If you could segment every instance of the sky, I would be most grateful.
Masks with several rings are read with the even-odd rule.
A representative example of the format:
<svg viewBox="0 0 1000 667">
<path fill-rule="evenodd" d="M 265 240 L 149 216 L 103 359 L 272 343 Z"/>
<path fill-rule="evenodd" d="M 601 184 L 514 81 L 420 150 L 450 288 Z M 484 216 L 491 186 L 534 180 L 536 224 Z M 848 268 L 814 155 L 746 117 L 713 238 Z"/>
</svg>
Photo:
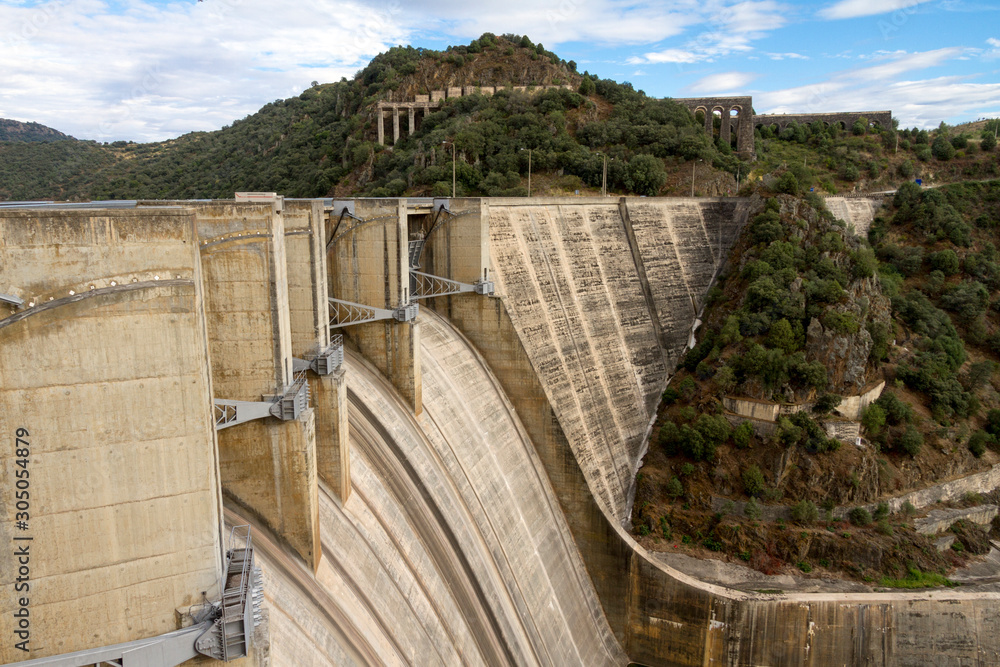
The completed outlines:
<svg viewBox="0 0 1000 667">
<path fill-rule="evenodd" d="M 293 3 L 255 0 L 0 0 L 0 118 L 39 122 L 81 139 L 159 141 L 194 131 L 215 130 L 253 113 L 266 103 L 299 94 L 314 81 L 325 83 L 351 77 L 378 53 L 399 44 L 438 49 L 451 44 L 466 44 L 484 32 L 526 34 L 534 41 L 599 77 L 629 82 L 654 97 L 698 97 L 733 94 L 753 96 L 756 113 L 804 113 L 890 109 L 902 126 L 928 128 L 1000 115 L 1000 3 L 995 0 L 824 0 L 816 2 L 780 2 L 776 0 L 479 0 L 299 0 Z"/>
</svg>

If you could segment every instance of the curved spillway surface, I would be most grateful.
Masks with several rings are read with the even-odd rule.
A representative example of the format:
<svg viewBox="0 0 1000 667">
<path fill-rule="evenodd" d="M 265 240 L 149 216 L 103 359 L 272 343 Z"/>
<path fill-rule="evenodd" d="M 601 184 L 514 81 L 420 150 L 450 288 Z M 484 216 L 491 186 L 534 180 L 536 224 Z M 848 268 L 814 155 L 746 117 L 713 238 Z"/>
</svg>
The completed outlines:
<svg viewBox="0 0 1000 667">
<path fill-rule="evenodd" d="M 511 406 L 477 354 L 443 318 L 425 311 L 420 318 L 425 412 L 415 418 L 388 383 L 359 358 L 349 355 L 346 363 L 350 393 L 352 493 L 343 505 L 321 490 L 320 511 L 323 558 L 316 576 L 262 536 L 260 549 L 270 626 L 272 664 L 522 664 L 623 664 L 627 661 L 612 633 L 542 467 Z"/>
</svg>

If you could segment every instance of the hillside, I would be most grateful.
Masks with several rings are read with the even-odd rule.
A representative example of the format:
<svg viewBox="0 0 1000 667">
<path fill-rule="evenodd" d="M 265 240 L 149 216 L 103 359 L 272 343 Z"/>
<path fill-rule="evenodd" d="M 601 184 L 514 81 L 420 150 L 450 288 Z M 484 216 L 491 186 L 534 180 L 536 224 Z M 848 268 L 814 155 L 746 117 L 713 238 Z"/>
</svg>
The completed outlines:
<svg viewBox="0 0 1000 667">
<path fill-rule="evenodd" d="M 56 130 L 35 122 L 26 123 L 13 120 L 0 118 L 0 142 L 47 142 L 73 139 L 70 136 Z"/>
<path fill-rule="evenodd" d="M 605 155 L 608 189 L 612 194 L 723 195 L 735 193 L 737 182 L 751 189 L 789 171 L 797 189 L 834 192 L 887 190 L 917 178 L 936 183 L 997 176 L 993 120 L 935 131 L 811 126 L 790 127 L 776 136 L 769 127 L 756 130 L 757 163 L 740 162 L 732 148 L 704 134 L 700 121 L 672 101 L 652 99 L 629 84 L 597 79 L 524 36 L 485 34 L 471 43 L 439 51 L 398 46 L 378 56 L 349 80 L 312 86 L 297 97 L 276 101 L 218 131 L 190 133 L 172 140 L 153 143 L 70 141 L 43 143 L 0 142 L 0 199 L 58 198 L 63 199 L 188 198 L 229 197 L 238 190 L 276 191 L 293 197 L 451 194 L 451 150 L 441 142 L 454 141 L 459 195 L 527 195 L 530 148 L 533 194 L 599 194 Z M 392 147 L 378 146 L 375 105 L 380 101 L 407 101 L 434 90 L 479 85 L 499 88 L 493 97 L 475 95 L 446 101 L 440 109 L 424 118 L 417 131 Z M 551 90 L 538 94 L 514 93 L 509 86 L 568 85 L 575 90 Z"/>
<path fill-rule="evenodd" d="M 56 196 L 71 199 L 226 197 L 238 190 L 273 190 L 289 196 L 311 197 L 337 194 L 388 195 L 450 193 L 450 151 L 441 147 L 441 141 L 455 140 L 460 194 L 526 193 L 529 149 L 537 185 L 567 191 L 600 188 L 603 154 L 608 155 L 608 184 L 611 191 L 650 194 L 669 189 L 672 177 L 683 172 L 684 160 L 698 158 L 724 172 L 731 188 L 740 165 L 728 147 L 716 148 L 685 109 L 671 102 L 651 99 L 630 86 L 577 73 L 575 63 L 564 61 L 526 37 L 485 35 L 469 44 L 440 51 L 398 47 L 376 57 L 351 80 L 315 85 L 297 97 L 265 105 L 260 111 L 219 131 L 191 133 L 170 141 L 146 144 L 77 142 L 62 155 L 15 145 L 0 145 L 0 198 L 23 199 Z M 391 149 L 376 143 L 375 104 L 381 100 L 406 100 L 430 90 L 462 85 L 537 85 L 570 84 L 584 93 L 558 89 L 531 96 L 501 89 L 494 97 L 473 96 L 447 101 L 441 109 L 425 118 L 418 132 Z"/>
<path fill-rule="evenodd" d="M 681 549 L 703 556 L 718 551 L 769 574 L 789 569 L 873 581 L 909 581 L 913 567 L 935 581 L 968 558 L 954 549 L 942 554 L 914 529 L 913 514 L 889 514 L 887 500 L 1000 463 L 1000 262 L 995 243 L 1000 217 L 1000 181 L 956 184 L 932 190 L 906 183 L 875 221 L 866 239 L 857 236 L 829 214 L 818 196 L 796 192 L 787 171 L 767 188 L 759 185 L 760 207 L 731 253 L 728 267 L 711 293 L 698 342 L 684 358 L 666 393 L 639 480 L 633 522 L 636 533 L 652 551 Z M 961 548 L 978 553 L 989 546 L 982 531 L 970 528 L 959 540 Z M 884 381 L 885 389 L 873 404 L 850 415 L 853 398 L 878 389 Z M 733 410 L 764 412 L 784 405 L 773 427 Z M 853 427 L 863 439 L 831 437 L 831 430 Z M 874 517 L 854 508 L 879 505 Z M 975 505 L 984 499 L 969 494 L 964 505 Z"/>
</svg>

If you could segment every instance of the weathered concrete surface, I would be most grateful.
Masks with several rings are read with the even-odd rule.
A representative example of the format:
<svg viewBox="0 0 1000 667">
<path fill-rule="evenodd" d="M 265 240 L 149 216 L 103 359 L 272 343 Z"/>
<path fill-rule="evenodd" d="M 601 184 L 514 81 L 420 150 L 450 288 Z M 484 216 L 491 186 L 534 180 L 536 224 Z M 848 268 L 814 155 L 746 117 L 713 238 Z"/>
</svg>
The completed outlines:
<svg viewBox="0 0 1000 667">
<path fill-rule="evenodd" d="M 372 367 L 350 354 L 347 364 L 351 393 L 352 493 L 344 504 L 323 492 L 320 502 L 324 557 L 314 578 L 302 568 L 293 576 L 282 559 L 265 554 L 263 563 L 271 627 L 272 664 L 595 664 L 625 664 L 626 658 L 614 640 L 541 465 L 509 402 L 474 350 L 440 317 L 421 314 L 424 391 L 428 399 L 424 413 L 416 419 L 398 394 Z"/>
<path fill-rule="evenodd" d="M 311 360 L 331 344 L 327 278 L 325 213 L 320 200 L 284 202 L 285 251 L 287 260 L 288 292 L 292 353 L 297 359 Z M 319 376 L 310 371 L 308 377 L 315 412 L 317 473 L 343 501 L 350 492 L 350 473 L 345 378 L 342 370 L 328 376 Z"/>
<path fill-rule="evenodd" d="M 397 199 L 356 200 L 355 217 L 344 216 L 329 222 L 331 239 L 327 245 L 329 273 L 329 295 L 335 298 L 385 309 L 393 309 L 409 301 L 407 218 L 405 200 Z M 393 319 L 349 326 L 342 329 L 346 338 L 395 385 L 418 415 L 422 409 L 419 350 L 419 324 L 398 322 Z"/>
<path fill-rule="evenodd" d="M 499 294 L 576 457 L 586 475 L 594 495 L 621 523 L 626 520 L 631 486 L 652 411 L 666 380 L 666 369 L 636 271 L 617 203 L 606 199 L 574 201 L 492 200 L 489 207 L 492 260 Z"/>
<path fill-rule="evenodd" d="M 746 222 L 750 203 L 742 198 L 666 198 L 652 199 L 641 198 L 625 200 L 654 300 L 657 317 L 664 333 L 664 345 L 674 364 L 690 337 L 691 328 L 696 316 L 703 308 L 705 295 L 722 266 L 732 245 Z"/>
<path fill-rule="evenodd" d="M 836 218 L 846 223 L 849 227 L 853 225 L 856 235 L 866 238 L 872 222 L 877 212 L 882 206 L 884 201 L 884 197 L 855 197 L 831 196 L 824 199 L 827 207 Z"/>
<path fill-rule="evenodd" d="M 0 627 L 0 664 L 150 637 L 177 629 L 174 609 L 199 603 L 202 591 L 218 596 L 222 517 L 202 291 L 194 217 L 189 209 L 157 209 L 146 211 L 0 211 L 0 291 L 17 291 L 26 304 L 14 313 L 0 309 L 0 428 L 5 444 L 0 453 Z M 30 654 L 15 649 L 14 614 L 22 597 L 30 601 Z M 28 470 L 28 530 L 16 529 L 15 472 Z M 30 551 L 28 591 L 14 591 L 19 565 L 13 551 L 24 544 Z M 15 439 L 18 428 L 26 429 L 30 452 L 25 469 L 18 465 Z"/>
<path fill-rule="evenodd" d="M 260 402 L 263 396 L 279 393 L 292 382 L 292 344 L 284 220 L 271 204 L 215 202 L 195 205 L 199 233 L 209 335 L 215 398 Z M 237 504 L 254 513 L 268 527 L 281 536 L 314 568 L 320 558 L 315 439 L 315 418 L 312 410 L 306 410 L 298 420 L 284 422 L 271 418 L 245 423 L 218 432 L 223 492 Z"/>
</svg>

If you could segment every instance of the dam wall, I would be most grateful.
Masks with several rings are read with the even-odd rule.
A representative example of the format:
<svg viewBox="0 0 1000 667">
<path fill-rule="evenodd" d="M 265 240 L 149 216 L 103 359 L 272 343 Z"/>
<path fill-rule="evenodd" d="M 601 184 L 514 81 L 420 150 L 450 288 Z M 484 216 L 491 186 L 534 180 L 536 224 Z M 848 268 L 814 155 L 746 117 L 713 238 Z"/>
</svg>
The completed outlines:
<svg viewBox="0 0 1000 667">
<path fill-rule="evenodd" d="M 310 362 L 334 347 L 342 346 L 342 334 L 331 334 L 328 298 L 328 290 L 326 213 L 321 200 L 285 200 L 283 210 L 292 356 L 300 362 Z M 341 368 L 323 375 L 313 372 L 307 373 L 314 408 L 316 464 L 317 475 L 343 500 L 350 492 L 350 476 L 347 411 L 347 393 L 345 372 Z"/>
<path fill-rule="evenodd" d="M 352 352 L 348 356 L 353 494 L 343 503 L 325 491 L 321 492 L 321 530 L 324 556 L 314 576 L 259 535 L 271 634 L 271 664 L 415 664 L 482 665 L 625 664 L 626 658 L 615 641 L 539 459 L 504 392 L 470 344 L 443 318 L 428 312 L 420 315 L 425 410 L 418 418 L 375 367 Z"/>
<path fill-rule="evenodd" d="M 381 309 L 392 310 L 409 303 L 409 288 L 407 222 L 405 199 L 367 199 L 354 202 L 352 212 L 332 211 L 327 245 L 329 274 L 329 297 Z M 419 351 L 419 324 L 385 319 L 380 321 L 355 324 L 343 327 L 344 336 L 380 370 L 407 399 L 416 414 L 422 410 Z"/>
<path fill-rule="evenodd" d="M 212 387 L 195 215 L 187 208 L 155 208 L 142 211 L 0 211 L 0 292 L 23 298 L 22 308 L 0 307 L 0 466 L 0 663 L 4 664 L 154 636 L 177 629 L 175 609 L 187 609 L 221 593 L 218 584 L 222 566 L 222 509 L 218 457 L 211 405 Z"/>
<path fill-rule="evenodd" d="M 251 660 L 256 665 L 398 664 L 797 665 L 858 664 L 993 664 L 1000 661 L 997 594 L 960 591 L 777 595 L 739 592 L 703 582 L 663 564 L 634 541 L 627 530 L 633 480 L 660 394 L 750 205 L 742 199 L 359 200 L 344 206 L 274 200 L 270 202 L 199 202 L 133 211 L 0 211 L 0 293 L 14 297 L 0 305 L 0 418 L 24 413 L 43 435 L 31 475 L 41 579 L 31 611 L 49 655 L 173 630 L 191 607 L 218 589 L 222 514 L 229 525 L 252 524 L 265 584 L 265 617 Z M 301 415 L 280 421 L 273 416 L 212 431 L 211 399 L 267 402 L 303 372 L 300 366 L 343 330 L 348 354 L 338 380 L 308 376 L 315 393 Z M 323 294 L 383 310 L 410 305 L 407 243 L 426 231 L 423 271 L 461 282 L 495 279 L 494 294 L 458 293 L 428 298 L 416 319 L 359 322 L 331 330 Z M 1 529 L 9 544 L 18 536 L 10 473 L 18 466 L 4 450 Z M 331 444 L 325 469 L 319 423 L 326 417 Z M 78 609 L 108 625 L 96 636 Z"/>
</svg>

